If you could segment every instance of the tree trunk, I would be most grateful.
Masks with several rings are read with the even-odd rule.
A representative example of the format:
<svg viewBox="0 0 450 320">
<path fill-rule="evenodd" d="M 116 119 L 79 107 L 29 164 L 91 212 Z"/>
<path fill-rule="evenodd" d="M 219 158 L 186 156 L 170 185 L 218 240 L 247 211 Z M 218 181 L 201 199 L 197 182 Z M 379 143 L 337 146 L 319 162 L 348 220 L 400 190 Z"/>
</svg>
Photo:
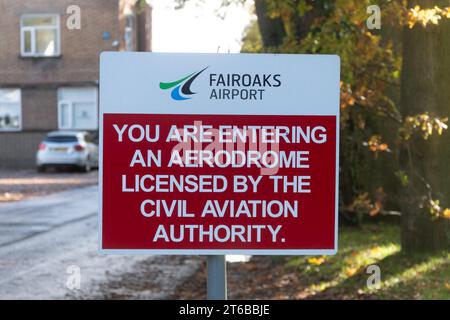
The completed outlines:
<svg viewBox="0 0 450 320">
<path fill-rule="evenodd" d="M 266 49 L 280 46 L 287 35 L 286 29 L 291 29 L 291 35 L 296 41 L 300 41 L 307 36 L 315 19 L 321 16 L 326 16 L 330 10 L 325 8 L 325 7 L 316 1 L 312 0 L 307 0 L 307 4 L 313 8 L 307 11 L 303 16 L 293 13 L 289 20 L 290 28 L 286 27 L 282 18 L 277 18 L 273 19 L 268 16 L 267 6 L 265 2 L 267 0 L 255 0 L 255 10 L 258 20 L 258 24 L 263 44 Z M 300 0 L 295 0 L 291 2 L 294 12 L 297 10 Z"/>
<path fill-rule="evenodd" d="M 257 17 L 258 24 L 264 48 L 270 48 L 277 47 L 281 45 L 286 34 L 283 22 L 281 18 L 275 18 L 273 19 L 268 16 L 267 7 L 264 0 L 255 0 L 255 10 Z"/>
<path fill-rule="evenodd" d="M 402 193 L 402 250 L 409 253 L 432 251 L 450 248 L 450 234 L 449 221 L 441 219 L 434 221 L 423 197 L 431 192 L 433 199 L 439 199 L 442 207 L 450 207 L 450 134 L 447 129 L 441 137 L 434 133 L 427 141 L 418 135 L 414 135 L 408 143 L 401 155 L 400 164 L 409 177 L 409 183 Z M 405 27 L 403 35 L 403 57 L 401 97 L 401 110 L 404 116 L 413 115 L 427 111 L 432 115 L 450 118 L 450 20 L 443 18 L 438 25 L 429 25 L 425 28 L 418 23 L 411 29 Z M 419 4 L 423 8 L 431 8 L 435 6 L 450 6 L 450 0 L 441 1 L 437 0 L 409 0 L 409 8 Z M 431 188 L 426 187 L 427 182 Z"/>
<path fill-rule="evenodd" d="M 293 30 L 295 34 L 295 38 L 300 41 L 306 37 L 311 30 L 311 26 L 318 17 L 326 17 L 330 12 L 331 14 L 331 9 L 328 9 L 323 5 L 319 2 L 314 0 L 306 0 L 306 4 L 311 7 L 311 10 L 306 11 L 304 15 L 296 15 L 293 19 L 292 24 L 293 22 Z M 293 3 L 296 9 L 298 7 L 301 0 L 295 0 Z"/>
</svg>

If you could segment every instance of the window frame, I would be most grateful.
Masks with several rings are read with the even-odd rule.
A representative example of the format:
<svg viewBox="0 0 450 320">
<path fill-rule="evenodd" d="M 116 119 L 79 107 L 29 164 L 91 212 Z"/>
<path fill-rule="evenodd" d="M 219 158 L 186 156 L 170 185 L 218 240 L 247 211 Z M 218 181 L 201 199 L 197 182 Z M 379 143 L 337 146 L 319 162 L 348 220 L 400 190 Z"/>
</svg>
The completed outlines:
<svg viewBox="0 0 450 320">
<path fill-rule="evenodd" d="M 69 130 L 73 128 L 73 101 L 67 100 L 59 100 L 58 103 L 58 129 L 63 130 Z M 68 112 L 70 116 L 68 120 L 67 121 L 69 125 L 67 127 L 63 126 L 63 122 L 62 120 L 63 116 L 62 107 L 63 105 L 67 105 L 69 110 Z"/>
<path fill-rule="evenodd" d="M 20 53 L 22 57 L 39 57 L 46 58 L 59 57 L 61 54 L 61 38 L 60 15 L 55 13 L 44 13 L 34 14 L 30 13 L 21 15 L 20 20 Z M 56 30 L 56 40 L 55 53 L 51 55 L 47 55 L 40 53 L 36 52 L 36 30 Z M 52 17 L 56 18 L 56 24 L 53 26 L 24 26 L 24 19 L 31 17 Z M 30 32 L 31 42 L 31 52 L 25 52 L 25 32 Z"/>
<path fill-rule="evenodd" d="M 5 90 L 19 90 L 19 99 L 18 103 L 10 103 L 12 102 L 6 103 L 0 101 L 0 105 L 1 104 L 18 105 L 19 124 L 17 128 L 4 128 L 0 127 L 0 132 L 19 132 L 23 130 L 22 111 L 22 92 L 21 88 L 6 88 L 2 87 L 4 88 L 0 88 L 0 91 Z"/>
<path fill-rule="evenodd" d="M 94 87 L 62 87 L 58 88 L 58 90 L 82 88 L 94 88 L 95 96 L 93 100 L 79 99 L 81 100 L 73 100 L 63 99 L 59 100 L 59 93 L 58 96 L 58 130 L 99 130 L 99 116 L 98 93 L 98 88 L 93 86 Z M 76 128 L 73 126 L 74 108 L 75 103 L 94 103 L 95 112 L 96 116 L 96 123 L 94 127 L 88 127 Z M 62 110 L 62 105 L 67 105 L 69 109 L 70 116 L 68 120 L 69 126 L 63 126 L 62 115 L 63 115 Z"/>
<path fill-rule="evenodd" d="M 136 17 L 132 14 L 128 14 L 126 15 L 125 16 L 125 20 L 124 35 L 125 51 L 134 51 L 136 48 L 135 43 L 136 23 Z M 131 25 L 128 24 L 130 23 Z"/>
</svg>

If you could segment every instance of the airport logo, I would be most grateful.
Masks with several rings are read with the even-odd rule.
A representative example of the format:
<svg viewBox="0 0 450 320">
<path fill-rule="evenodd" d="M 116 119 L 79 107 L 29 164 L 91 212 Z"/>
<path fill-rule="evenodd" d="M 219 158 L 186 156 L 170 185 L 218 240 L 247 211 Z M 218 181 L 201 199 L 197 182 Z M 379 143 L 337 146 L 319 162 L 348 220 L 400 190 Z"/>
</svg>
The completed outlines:
<svg viewBox="0 0 450 320">
<path fill-rule="evenodd" d="M 160 82 L 159 85 L 160 89 L 165 90 L 172 89 L 171 94 L 171 99 L 179 101 L 191 99 L 192 94 L 193 96 L 197 92 L 192 92 L 191 87 L 193 82 L 202 72 L 209 67 L 206 67 L 200 71 L 192 73 L 176 81 L 170 82 Z"/>
</svg>

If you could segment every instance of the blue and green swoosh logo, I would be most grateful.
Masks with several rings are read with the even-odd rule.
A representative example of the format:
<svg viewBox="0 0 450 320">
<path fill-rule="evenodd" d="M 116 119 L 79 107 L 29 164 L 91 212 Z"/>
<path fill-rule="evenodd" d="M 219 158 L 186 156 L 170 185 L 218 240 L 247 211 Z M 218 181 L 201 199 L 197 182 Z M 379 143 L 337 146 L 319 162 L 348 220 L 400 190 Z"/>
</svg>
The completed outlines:
<svg viewBox="0 0 450 320">
<path fill-rule="evenodd" d="M 172 89 L 171 94 L 171 98 L 178 101 L 192 99 L 188 97 L 197 93 L 191 91 L 191 86 L 193 82 L 202 72 L 209 67 L 206 67 L 200 71 L 192 73 L 176 81 L 170 82 L 160 82 L 159 85 L 160 89 L 165 90 Z"/>
</svg>

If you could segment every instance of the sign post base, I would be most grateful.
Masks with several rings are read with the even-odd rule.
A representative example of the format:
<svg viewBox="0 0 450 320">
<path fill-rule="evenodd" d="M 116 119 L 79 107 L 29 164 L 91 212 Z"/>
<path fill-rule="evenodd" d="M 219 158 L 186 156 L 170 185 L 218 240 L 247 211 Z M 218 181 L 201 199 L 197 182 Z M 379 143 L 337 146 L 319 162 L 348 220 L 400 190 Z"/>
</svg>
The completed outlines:
<svg viewBox="0 0 450 320">
<path fill-rule="evenodd" d="M 208 271 L 207 278 L 207 300 L 227 300 L 227 290 L 226 267 L 226 255 L 207 255 L 207 267 Z"/>
</svg>

